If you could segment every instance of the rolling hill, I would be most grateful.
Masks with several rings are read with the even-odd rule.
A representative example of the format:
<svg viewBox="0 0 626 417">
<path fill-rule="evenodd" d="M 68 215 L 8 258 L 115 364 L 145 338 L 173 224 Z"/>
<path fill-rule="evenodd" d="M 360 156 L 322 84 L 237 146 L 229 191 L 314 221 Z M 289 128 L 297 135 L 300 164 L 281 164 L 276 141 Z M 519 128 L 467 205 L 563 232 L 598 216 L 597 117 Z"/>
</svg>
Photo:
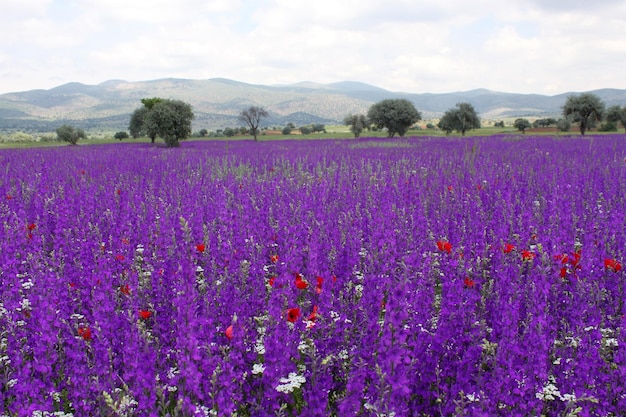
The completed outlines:
<svg viewBox="0 0 626 417">
<path fill-rule="evenodd" d="M 148 81 L 134 82 L 111 80 L 95 85 L 87 85 L 75 82 L 62 85 L 51 89 L 9 93 L 0 95 L 0 131 L 44 132 L 53 130 L 64 122 L 89 130 L 112 131 L 126 130 L 131 113 L 141 105 L 140 100 L 147 97 L 157 97 L 179 99 L 192 104 L 195 113 L 194 130 L 205 128 L 210 130 L 241 125 L 236 116 L 243 108 L 253 105 L 263 106 L 271 114 L 263 123 L 268 126 L 283 126 L 289 122 L 299 125 L 314 123 L 339 124 L 348 113 L 366 113 L 371 104 L 386 98 L 406 98 L 413 102 L 424 118 L 435 118 L 459 102 L 470 102 L 484 119 L 524 116 L 557 116 L 569 93 L 550 96 L 535 94 L 517 94 L 478 89 L 469 91 L 437 94 L 427 93 L 419 94 L 392 92 L 364 83 L 349 81 L 326 84 L 307 82 L 285 85 L 257 85 L 221 78 L 202 80 L 168 78 Z M 626 103 L 626 90 L 603 89 L 592 91 L 603 99 L 607 106 Z"/>
</svg>

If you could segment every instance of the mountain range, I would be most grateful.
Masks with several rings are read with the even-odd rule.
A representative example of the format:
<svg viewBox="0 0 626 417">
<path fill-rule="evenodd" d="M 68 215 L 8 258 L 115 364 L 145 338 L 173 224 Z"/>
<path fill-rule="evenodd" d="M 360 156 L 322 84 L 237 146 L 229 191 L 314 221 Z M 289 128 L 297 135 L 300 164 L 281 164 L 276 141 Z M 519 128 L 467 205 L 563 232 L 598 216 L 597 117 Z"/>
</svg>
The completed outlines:
<svg viewBox="0 0 626 417">
<path fill-rule="evenodd" d="M 194 131 L 204 128 L 210 130 L 243 125 L 236 117 L 241 110 L 252 105 L 264 107 L 270 116 L 262 123 L 267 126 L 283 126 L 290 122 L 298 126 L 314 123 L 339 124 L 349 113 L 364 114 L 373 103 L 388 98 L 405 98 L 414 103 L 424 119 L 435 119 L 460 102 L 470 102 L 482 119 L 491 120 L 514 117 L 558 117 L 568 96 L 576 93 L 565 93 L 557 95 L 523 94 L 492 91 L 485 89 L 447 93 L 413 93 L 393 92 L 365 83 L 348 81 L 326 84 L 307 82 L 285 85 L 257 85 L 221 78 L 200 80 L 168 78 L 148 81 L 130 82 L 119 80 L 111 80 L 95 85 L 72 82 L 47 90 L 42 89 L 0 94 L 0 131 L 48 132 L 65 123 L 88 130 L 111 131 L 127 130 L 131 113 L 141 105 L 141 98 L 157 97 L 183 100 L 193 106 L 195 116 Z M 589 91 L 599 96 L 607 106 L 626 104 L 626 90 L 613 89 Z"/>
</svg>

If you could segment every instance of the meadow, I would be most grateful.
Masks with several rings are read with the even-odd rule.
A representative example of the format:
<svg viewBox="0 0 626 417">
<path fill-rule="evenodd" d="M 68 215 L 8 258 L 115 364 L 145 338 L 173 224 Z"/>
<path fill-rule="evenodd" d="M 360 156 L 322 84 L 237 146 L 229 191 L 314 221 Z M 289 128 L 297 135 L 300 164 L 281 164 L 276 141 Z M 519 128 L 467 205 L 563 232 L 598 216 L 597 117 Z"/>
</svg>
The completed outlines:
<svg viewBox="0 0 626 417">
<path fill-rule="evenodd" d="M 529 135 L 456 138 L 432 137 L 352 140 L 212 141 L 184 142 L 176 149 L 131 142 L 104 145 L 0 150 L 0 416 L 560 416 L 619 416 L 626 410 L 626 321 L 624 313 L 626 230 L 626 135 L 567 137 Z"/>
</svg>

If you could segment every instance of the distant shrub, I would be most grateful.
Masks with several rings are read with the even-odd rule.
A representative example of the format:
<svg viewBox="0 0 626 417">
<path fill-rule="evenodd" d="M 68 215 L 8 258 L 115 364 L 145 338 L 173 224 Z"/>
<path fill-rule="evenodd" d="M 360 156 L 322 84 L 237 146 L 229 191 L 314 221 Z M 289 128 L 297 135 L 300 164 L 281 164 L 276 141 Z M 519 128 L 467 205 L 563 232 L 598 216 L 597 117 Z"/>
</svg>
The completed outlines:
<svg viewBox="0 0 626 417">
<path fill-rule="evenodd" d="M 120 140 L 120 141 L 124 139 L 128 139 L 130 137 L 128 133 L 124 131 L 120 131 L 120 132 L 115 133 L 114 138 Z"/>
</svg>

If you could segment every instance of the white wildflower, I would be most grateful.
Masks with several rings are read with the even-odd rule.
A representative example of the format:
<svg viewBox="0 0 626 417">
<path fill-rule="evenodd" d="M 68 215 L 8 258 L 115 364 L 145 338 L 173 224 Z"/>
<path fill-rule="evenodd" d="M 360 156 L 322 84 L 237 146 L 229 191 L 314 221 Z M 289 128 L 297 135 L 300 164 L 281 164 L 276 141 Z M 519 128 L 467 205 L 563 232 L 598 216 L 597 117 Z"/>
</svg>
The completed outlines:
<svg viewBox="0 0 626 417">
<path fill-rule="evenodd" d="M 286 378 L 284 377 L 280 379 L 280 383 L 275 389 L 280 392 L 288 394 L 294 391 L 292 390 L 299 388 L 306 382 L 306 378 L 304 376 L 296 374 L 295 372 L 291 372 Z"/>
<path fill-rule="evenodd" d="M 28 290 L 34 286 L 34 284 L 30 278 L 29 279 L 21 284 L 24 289 Z"/>
<path fill-rule="evenodd" d="M 548 382 L 541 391 L 536 393 L 536 398 L 545 401 L 552 401 L 556 399 L 562 399 L 561 394 L 556 384 L 556 378 L 551 375 L 548 378 Z"/>
<path fill-rule="evenodd" d="M 265 368 L 266 367 L 262 364 L 255 363 L 253 366 L 251 373 L 254 375 L 262 374 L 264 372 Z"/>
</svg>

